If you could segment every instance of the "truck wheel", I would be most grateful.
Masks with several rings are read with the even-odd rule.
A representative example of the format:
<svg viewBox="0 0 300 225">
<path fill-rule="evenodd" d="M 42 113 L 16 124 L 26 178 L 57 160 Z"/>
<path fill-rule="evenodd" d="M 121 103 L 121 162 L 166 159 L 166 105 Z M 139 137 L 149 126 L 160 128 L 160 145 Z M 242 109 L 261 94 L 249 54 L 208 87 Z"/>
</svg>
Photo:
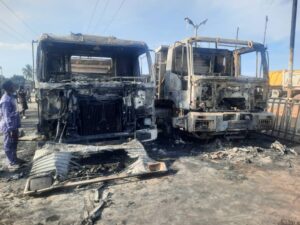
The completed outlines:
<svg viewBox="0 0 300 225">
<path fill-rule="evenodd" d="M 174 130 L 172 126 L 171 122 L 167 122 L 167 121 L 163 123 L 161 128 L 162 130 L 162 135 L 168 137 L 172 137 L 174 132 Z"/>
<path fill-rule="evenodd" d="M 165 125 L 165 133 L 168 137 L 172 137 L 174 133 L 174 129 L 173 128 L 172 123 L 170 123 L 166 122 Z"/>
</svg>

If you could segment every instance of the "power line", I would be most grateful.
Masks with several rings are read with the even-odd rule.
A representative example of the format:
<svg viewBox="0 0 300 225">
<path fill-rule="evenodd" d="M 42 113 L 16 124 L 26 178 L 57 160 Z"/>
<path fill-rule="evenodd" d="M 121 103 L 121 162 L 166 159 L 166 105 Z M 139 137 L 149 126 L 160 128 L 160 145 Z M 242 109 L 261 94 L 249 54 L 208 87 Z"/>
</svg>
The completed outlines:
<svg viewBox="0 0 300 225">
<path fill-rule="evenodd" d="M 113 22 L 115 19 L 117 15 L 121 9 L 123 5 L 126 0 L 122 0 L 122 1 L 119 7 L 115 12 L 115 13 L 110 21 L 106 27 L 104 28 L 103 33 L 105 33 L 109 27 Z"/>
<path fill-rule="evenodd" d="M 96 0 L 96 2 L 91 15 L 88 25 L 88 26 L 86 31 L 87 33 L 90 28 L 90 26 L 95 14 L 99 1 L 100 0 Z"/>
<path fill-rule="evenodd" d="M 35 29 L 30 28 L 32 27 L 28 25 L 18 14 L 14 12 L 14 10 L 7 5 L 3 0 L 0 0 L 0 1 L 4 7 L 8 9 L 18 20 L 22 22 L 24 26 L 26 26 L 28 30 L 29 30 L 33 33 L 35 34 L 33 35 L 37 35 L 37 33 L 33 30 Z"/>
<path fill-rule="evenodd" d="M 0 27 L 0 31 L 1 31 L 5 34 L 9 33 L 2 27 Z M 19 41 L 19 40 L 15 35 L 14 37 Z"/>
<path fill-rule="evenodd" d="M 109 1 L 110 0 L 106 0 L 106 1 L 102 10 L 100 14 L 100 17 L 99 17 L 95 27 L 94 26 L 94 30 L 93 31 L 97 30 L 96 29 L 99 25 L 102 20 L 103 17 L 107 8 Z"/>
<path fill-rule="evenodd" d="M 7 34 L 13 37 L 17 40 L 21 42 L 23 41 L 21 38 L 14 33 L 10 32 L 12 31 L 10 30 L 6 27 L 1 27 L 0 25 L 0 30 L 3 31 L 4 34 Z"/>
<path fill-rule="evenodd" d="M 6 28 L 11 31 L 16 35 L 18 35 L 18 40 L 19 38 L 20 40 L 19 36 L 20 37 L 25 40 L 27 41 L 31 39 L 28 39 L 23 36 L 25 35 L 23 35 L 20 33 L 15 29 L 7 23 L 2 19 L 0 17 L 0 22 L 5 25 Z"/>
</svg>

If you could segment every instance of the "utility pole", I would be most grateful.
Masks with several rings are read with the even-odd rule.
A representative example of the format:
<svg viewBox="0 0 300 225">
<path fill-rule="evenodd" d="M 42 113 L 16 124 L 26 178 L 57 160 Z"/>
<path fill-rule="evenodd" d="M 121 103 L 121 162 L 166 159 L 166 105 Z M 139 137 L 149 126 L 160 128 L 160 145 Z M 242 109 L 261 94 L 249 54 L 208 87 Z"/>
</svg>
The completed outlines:
<svg viewBox="0 0 300 225">
<path fill-rule="evenodd" d="M 238 41 L 239 35 L 239 27 L 237 27 L 236 32 L 236 41 Z M 235 49 L 237 49 L 237 45 L 235 45 Z"/>
<path fill-rule="evenodd" d="M 236 34 L 236 40 L 240 39 L 239 38 L 239 27 L 237 27 Z"/>
<path fill-rule="evenodd" d="M 263 44 L 266 45 L 265 42 L 266 44 L 266 36 L 267 28 L 268 20 L 268 16 L 266 16 L 265 21 L 264 35 L 263 40 Z"/>
<path fill-rule="evenodd" d="M 292 11 L 291 25 L 290 42 L 290 52 L 289 57 L 288 74 L 288 78 L 287 93 L 287 97 L 290 98 L 292 97 L 292 85 L 293 69 L 294 55 L 295 37 L 296 22 L 297 14 L 297 0 L 293 0 Z"/>
<path fill-rule="evenodd" d="M 34 48 L 34 44 L 38 42 L 39 41 L 32 40 L 32 78 L 34 83 L 35 79 L 35 61 Z"/>
</svg>

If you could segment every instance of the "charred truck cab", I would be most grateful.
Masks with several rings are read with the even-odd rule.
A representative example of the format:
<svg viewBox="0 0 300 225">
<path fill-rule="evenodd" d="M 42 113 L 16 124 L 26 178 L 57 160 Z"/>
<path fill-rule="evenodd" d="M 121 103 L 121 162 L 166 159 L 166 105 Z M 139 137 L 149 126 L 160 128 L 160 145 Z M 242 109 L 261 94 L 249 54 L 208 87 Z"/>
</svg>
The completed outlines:
<svg viewBox="0 0 300 225">
<path fill-rule="evenodd" d="M 157 133 L 154 116 L 155 79 L 151 69 L 151 59 L 147 45 L 142 42 L 122 40 L 111 37 L 102 37 L 89 35 L 75 34 L 68 36 L 56 36 L 49 34 L 43 34 L 39 42 L 37 50 L 37 69 L 35 83 L 37 91 L 38 105 L 38 130 L 51 140 L 62 142 L 77 142 L 101 139 L 112 139 L 124 137 L 135 137 L 142 141 L 148 141 L 156 139 Z"/>
<path fill-rule="evenodd" d="M 155 64 L 157 88 L 157 98 L 156 105 L 158 125 L 168 121 L 172 123 L 172 127 L 188 132 L 200 138 L 221 134 L 239 135 L 244 132 L 253 131 L 268 130 L 272 128 L 273 120 L 273 114 L 266 112 L 268 89 L 268 63 L 266 51 L 264 45 L 250 41 L 243 41 L 217 38 L 197 37 L 192 37 L 176 43 L 171 46 L 162 46 L 156 50 L 156 60 Z M 249 63 L 246 56 L 250 54 L 255 55 L 254 65 Z M 249 77 L 242 73 L 248 70 L 254 70 L 254 74 L 249 74 Z"/>
</svg>

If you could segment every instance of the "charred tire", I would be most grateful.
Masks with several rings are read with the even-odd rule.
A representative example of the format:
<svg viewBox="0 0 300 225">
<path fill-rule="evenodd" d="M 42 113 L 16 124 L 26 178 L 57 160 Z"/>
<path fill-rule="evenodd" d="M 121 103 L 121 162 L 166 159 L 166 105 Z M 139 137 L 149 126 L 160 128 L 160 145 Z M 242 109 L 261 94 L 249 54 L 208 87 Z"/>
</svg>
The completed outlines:
<svg viewBox="0 0 300 225">
<path fill-rule="evenodd" d="M 162 133 L 161 132 L 162 136 L 171 137 L 174 135 L 174 127 L 173 129 L 171 121 L 166 121 L 162 123 L 160 129 L 161 127 Z"/>
</svg>

